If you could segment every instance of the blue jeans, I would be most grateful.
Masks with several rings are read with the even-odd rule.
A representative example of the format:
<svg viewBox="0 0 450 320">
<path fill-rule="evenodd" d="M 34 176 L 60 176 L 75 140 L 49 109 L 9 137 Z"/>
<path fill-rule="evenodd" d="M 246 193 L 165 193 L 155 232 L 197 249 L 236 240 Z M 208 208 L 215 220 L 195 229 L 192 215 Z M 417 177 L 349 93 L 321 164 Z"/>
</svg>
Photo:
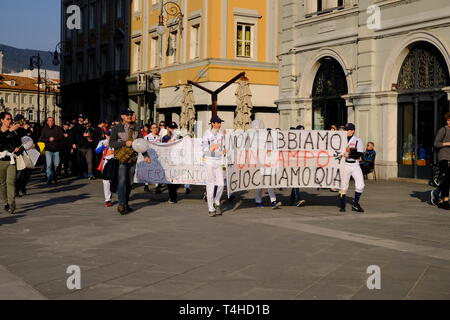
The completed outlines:
<svg viewBox="0 0 450 320">
<path fill-rule="evenodd" d="M 299 201 L 300 199 L 300 189 L 298 188 L 292 188 L 290 199 L 293 201 Z"/>
<path fill-rule="evenodd" d="M 128 205 L 129 197 L 134 178 L 135 172 L 136 164 L 120 164 L 118 172 L 118 185 L 117 190 L 119 205 L 126 206 Z"/>
<path fill-rule="evenodd" d="M 60 156 L 59 152 L 57 152 L 45 151 L 46 167 L 46 168 L 47 181 L 53 181 L 55 178 L 56 172 L 56 168 L 59 166 L 60 162 Z"/>
</svg>

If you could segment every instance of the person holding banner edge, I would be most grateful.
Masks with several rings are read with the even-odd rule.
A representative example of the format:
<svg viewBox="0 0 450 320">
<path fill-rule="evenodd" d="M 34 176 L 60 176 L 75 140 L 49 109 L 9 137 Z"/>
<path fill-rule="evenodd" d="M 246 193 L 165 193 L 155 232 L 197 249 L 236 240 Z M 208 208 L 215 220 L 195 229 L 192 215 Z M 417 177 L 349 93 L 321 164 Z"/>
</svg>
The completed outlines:
<svg viewBox="0 0 450 320">
<path fill-rule="evenodd" d="M 365 188 L 363 174 L 360 166 L 359 161 L 364 151 L 364 145 L 361 139 L 355 136 L 355 125 L 352 123 L 347 123 L 345 127 L 347 134 L 348 142 L 346 151 L 344 155 L 345 159 L 345 168 L 343 173 L 342 186 L 340 193 L 340 212 L 346 212 L 346 195 L 351 177 L 353 177 L 355 181 L 355 197 L 352 206 L 352 210 L 360 213 L 365 212 L 359 204 L 360 198 Z"/>
<path fill-rule="evenodd" d="M 202 146 L 205 159 L 207 180 L 207 192 L 208 216 L 213 217 L 222 214 L 220 206 L 220 200 L 222 196 L 224 188 L 224 176 L 222 167 L 225 151 L 225 141 L 224 136 L 220 130 L 223 120 L 216 116 L 212 116 L 210 123 L 211 127 L 203 136 Z M 214 190 L 217 187 L 216 193 L 214 197 Z"/>
</svg>

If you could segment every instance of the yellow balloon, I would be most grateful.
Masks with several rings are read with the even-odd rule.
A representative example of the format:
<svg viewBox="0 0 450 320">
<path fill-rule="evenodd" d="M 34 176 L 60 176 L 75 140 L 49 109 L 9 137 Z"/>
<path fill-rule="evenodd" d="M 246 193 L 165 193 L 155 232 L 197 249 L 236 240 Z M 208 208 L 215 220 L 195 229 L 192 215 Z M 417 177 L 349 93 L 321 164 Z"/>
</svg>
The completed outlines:
<svg viewBox="0 0 450 320">
<path fill-rule="evenodd" d="M 38 142 L 37 144 L 39 147 L 41 155 L 43 155 L 45 152 L 45 143 L 43 142 Z"/>
</svg>

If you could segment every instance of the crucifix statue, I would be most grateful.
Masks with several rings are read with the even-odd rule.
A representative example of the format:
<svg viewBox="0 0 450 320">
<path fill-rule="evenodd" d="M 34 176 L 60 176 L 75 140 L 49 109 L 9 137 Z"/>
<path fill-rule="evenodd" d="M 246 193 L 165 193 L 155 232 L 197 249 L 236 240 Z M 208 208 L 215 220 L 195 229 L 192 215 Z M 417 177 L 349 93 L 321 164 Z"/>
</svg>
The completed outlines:
<svg viewBox="0 0 450 320">
<path fill-rule="evenodd" d="M 198 88 L 211 94 L 212 102 L 212 116 L 217 116 L 217 108 L 218 94 L 235 82 L 241 78 L 245 76 L 245 72 L 242 72 L 229 81 L 219 88 L 217 90 L 213 91 L 198 84 L 194 82 L 189 80 L 188 84 L 198 87 Z"/>
</svg>

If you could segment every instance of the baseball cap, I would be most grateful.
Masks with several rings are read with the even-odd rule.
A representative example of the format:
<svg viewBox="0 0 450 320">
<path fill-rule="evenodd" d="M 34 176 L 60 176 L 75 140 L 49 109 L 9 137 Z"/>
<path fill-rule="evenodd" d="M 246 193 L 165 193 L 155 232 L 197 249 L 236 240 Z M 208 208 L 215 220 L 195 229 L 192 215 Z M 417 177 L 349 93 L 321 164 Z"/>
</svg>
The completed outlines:
<svg viewBox="0 0 450 320">
<path fill-rule="evenodd" d="M 178 126 L 176 122 L 171 122 L 168 126 L 168 128 L 174 129 L 178 129 Z"/>
<path fill-rule="evenodd" d="M 210 123 L 214 123 L 214 122 L 218 123 L 221 122 L 225 122 L 218 116 L 213 116 L 210 121 Z"/>
<path fill-rule="evenodd" d="M 123 109 L 122 109 L 120 114 L 123 115 L 134 114 L 135 112 L 130 108 L 125 108 Z"/>
<path fill-rule="evenodd" d="M 344 128 L 344 129 L 348 131 L 349 130 L 355 130 L 355 125 L 352 123 L 347 123 Z"/>
<path fill-rule="evenodd" d="M 19 114 L 14 117 L 14 122 L 17 122 L 25 119 L 25 117 L 23 115 Z"/>
</svg>

